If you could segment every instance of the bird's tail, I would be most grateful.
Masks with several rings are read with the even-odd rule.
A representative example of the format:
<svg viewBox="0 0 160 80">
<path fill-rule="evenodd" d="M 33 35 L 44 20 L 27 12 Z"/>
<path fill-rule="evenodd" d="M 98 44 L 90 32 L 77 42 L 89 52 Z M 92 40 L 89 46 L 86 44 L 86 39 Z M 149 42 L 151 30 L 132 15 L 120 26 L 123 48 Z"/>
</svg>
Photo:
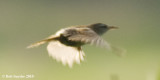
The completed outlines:
<svg viewBox="0 0 160 80">
<path fill-rule="evenodd" d="M 27 48 L 31 48 L 38 47 L 38 46 L 43 44 L 49 41 L 47 40 L 41 40 L 43 41 L 39 41 L 28 46 Z"/>
<path fill-rule="evenodd" d="M 48 42 L 53 41 L 51 40 L 56 40 L 58 38 L 56 37 L 51 37 L 53 38 L 49 38 L 39 41 L 28 46 L 27 48 L 32 48 L 37 47 Z"/>
</svg>

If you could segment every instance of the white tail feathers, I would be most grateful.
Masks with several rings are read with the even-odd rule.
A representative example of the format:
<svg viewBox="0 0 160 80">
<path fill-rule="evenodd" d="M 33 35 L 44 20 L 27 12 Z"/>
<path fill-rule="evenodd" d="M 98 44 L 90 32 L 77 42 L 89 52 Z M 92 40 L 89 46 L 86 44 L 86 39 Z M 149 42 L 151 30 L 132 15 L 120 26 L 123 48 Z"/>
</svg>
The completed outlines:
<svg viewBox="0 0 160 80">
<path fill-rule="evenodd" d="M 49 41 L 47 40 L 44 40 L 34 43 L 27 47 L 28 48 L 32 48 L 37 47 Z"/>
<path fill-rule="evenodd" d="M 50 56 L 58 61 L 59 61 L 63 62 L 61 63 L 65 65 L 68 64 L 70 68 L 72 67 L 73 63 L 78 63 L 79 65 L 81 60 L 82 62 L 84 59 L 84 53 L 81 49 L 79 50 L 78 51 L 77 47 L 73 47 L 67 46 L 63 44 L 58 41 L 53 41 L 49 42 L 49 43 L 47 47 L 48 52 Z"/>
</svg>

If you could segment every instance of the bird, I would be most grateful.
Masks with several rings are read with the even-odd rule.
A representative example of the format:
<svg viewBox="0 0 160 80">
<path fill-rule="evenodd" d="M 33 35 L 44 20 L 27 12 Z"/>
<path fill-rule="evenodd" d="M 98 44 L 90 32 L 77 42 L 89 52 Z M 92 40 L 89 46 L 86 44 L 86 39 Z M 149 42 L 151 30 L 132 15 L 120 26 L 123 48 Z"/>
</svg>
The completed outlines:
<svg viewBox="0 0 160 80">
<path fill-rule="evenodd" d="M 65 28 L 61 29 L 54 34 L 48 37 L 47 38 L 32 44 L 27 47 L 28 48 L 32 48 L 37 47 L 45 43 L 48 43 L 47 49 L 50 57 L 51 56 L 54 59 L 59 62 L 62 62 L 63 65 L 68 65 L 71 69 L 74 63 L 80 64 L 81 61 L 84 61 L 84 58 L 85 54 L 83 50 L 82 51 L 82 46 L 83 46 L 87 44 L 95 45 L 101 47 L 109 49 L 111 49 L 111 48 L 110 44 L 101 37 L 103 34 L 109 30 L 114 29 L 118 29 L 118 27 L 112 26 L 107 25 L 103 23 L 93 23 L 95 24 L 83 25 L 72 26 Z"/>
</svg>

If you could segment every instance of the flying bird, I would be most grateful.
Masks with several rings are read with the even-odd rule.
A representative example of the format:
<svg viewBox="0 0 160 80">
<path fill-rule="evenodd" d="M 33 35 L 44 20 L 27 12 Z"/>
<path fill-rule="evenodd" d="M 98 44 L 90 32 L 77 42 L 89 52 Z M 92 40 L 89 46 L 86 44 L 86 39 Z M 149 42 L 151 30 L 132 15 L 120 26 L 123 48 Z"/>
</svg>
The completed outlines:
<svg viewBox="0 0 160 80">
<path fill-rule="evenodd" d="M 52 35 L 45 39 L 30 45 L 26 48 L 31 48 L 36 47 L 45 43 L 49 43 L 47 47 L 47 48 L 49 55 L 50 56 L 56 60 L 62 62 L 62 64 L 66 65 L 67 64 L 70 66 L 68 67 L 72 67 L 73 63 L 81 64 L 80 63 L 80 62 L 85 60 L 84 59 L 85 54 L 82 49 L 82 46 L 86 44 L 90 44 L 100 46 L 105 48 L 110 49 L 111 47 L 106 41 L 101 38 L 101 34 L 102 35 L 106 32 L 111 29 L 116 29 L 119 27 L 109 26 L 108 25 L 101 23 L 94 23 L 96 24 L 84 25 L 73 26 L 66 28 L 62 29 L 56 32 L 56 34 Z"/>
</svg>

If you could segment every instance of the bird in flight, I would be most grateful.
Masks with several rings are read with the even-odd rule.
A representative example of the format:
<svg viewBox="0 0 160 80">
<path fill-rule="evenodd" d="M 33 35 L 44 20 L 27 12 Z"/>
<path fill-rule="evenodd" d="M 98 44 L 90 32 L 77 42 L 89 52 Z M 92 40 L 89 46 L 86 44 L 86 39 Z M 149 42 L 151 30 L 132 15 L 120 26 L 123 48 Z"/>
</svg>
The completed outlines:
<svg viewBox="0 0 160 80">
<path fill-rule="evenodd" d="M 73 26 L 66 28 L 62 29 L 56 32 L 56 34 L 52 35 L 45 39 L 30 45 L 26 48 L 31 48 L 36 47 L 45 43 L 49 43 L 47 47 L 47 48 L 49 55 L 50 56 L 56 60 L 62 62 L 65 66 L 67 63 L 69 67 L 72 67 L 73 63 L 81 64 L 79 63 L 82 61 L 84 61 L 84 57 L 85 55 L 82 49 L 82 46 L 86 44 L 91 44 L 103 47 L 109 49 L 111 49 L 111 47 L 106 41 L 101 38 L 101 35 L 105 33 L 107 31 L 111 29 L 116 29 L 119 27 L 109 26 L 108 25 L 101 23 L 94 23 L 96 24 L 84 25 Z"/>
</svg>

